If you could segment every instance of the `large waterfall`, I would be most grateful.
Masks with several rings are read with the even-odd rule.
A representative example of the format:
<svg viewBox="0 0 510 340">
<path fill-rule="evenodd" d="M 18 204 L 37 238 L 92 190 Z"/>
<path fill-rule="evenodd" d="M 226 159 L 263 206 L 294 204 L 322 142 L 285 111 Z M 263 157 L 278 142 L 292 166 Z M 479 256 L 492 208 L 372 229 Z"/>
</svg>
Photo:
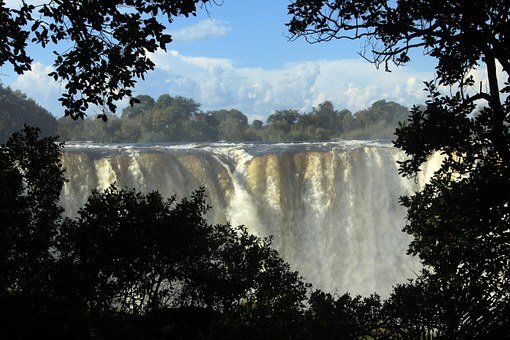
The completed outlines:
<svg viewBox="0 0 510 340">
<path fill-rule="evenodd" d="M 63 155 L 63 161 L 69 182 L 65 185 L 61 200 L 69 215 L 75 214 L 85 201 L 92 188 L 104 189 L 114 182 L 119 186 L 133 187 L 144 192 L 156 190 L 167 196 L 188 196 L 195 189 L 201 186 L 205 187 L 211 209 L 208 218 L 211 223 L 224 223 L 228 221 L 235 225 L 243 224 L 253 233 L 260 236 L 273 235 L 275 248 L 305 279 L 316 287 L 332 292 L 362 294 L 377 292 L 383 296 L 388 296 L 392 285 L 412 277 L 419 269 L 418 260 L 405 255 L 410 238 L 401 231 L 404 224 L 405 211 L 398 203 L 398 197 L 418 190 L 437 166 L 438 160 L 429 160 L 417 181 L 403 179 L 397 173 L 397 160 L 403 158 L 403 154 L 388 144 L 358 141 L 342 141 L 322 143 L 265 144 L 235 144 L 137 145 L 113 145 L 84 143 L 68 144 Z"/>
</svg>

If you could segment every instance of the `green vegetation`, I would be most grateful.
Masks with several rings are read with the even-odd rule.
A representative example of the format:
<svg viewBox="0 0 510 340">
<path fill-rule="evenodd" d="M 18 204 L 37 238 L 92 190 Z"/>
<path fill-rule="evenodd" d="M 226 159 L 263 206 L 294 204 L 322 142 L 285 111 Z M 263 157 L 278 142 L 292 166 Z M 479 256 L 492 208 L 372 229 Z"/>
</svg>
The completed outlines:
<svg viewBox="0 0 510 340">
<path fill-rule="evenodd" d="M 57 134 L 63 141 L 93 141 L 106 143 L 119 142 L 200 142 L 223 141 L 235 142 L 246 141 L 278 142 L 287 141 L 306 141 L 336 139 L 393 139 L 395 130 L 399 123 L 405 120 L 409 114 L 408 109 L 396 103 L 382 100 L 374 102 L 369 108 L 353 113 L 345 109 L 338 112 L 329 101 L 320 104 L 309 112 L 301 113 L 296 110 L 278 110 L 269 116 L 265 125 L 262 121 L 256 120 L 249 124 L 247 116 L 240 111 L 234 109 L 203 112 L 193 99 L 163 95 L 156 100 L 148 95 L 137 96 L 138 103 L 124 109 L 120 118 L 115 115 L 109 115 L 107 121 L 91 118 L 74 120 L 64 117 L 57 120 L 49 113 L 20 92 L 0 87 L 0 140 L 5 142 L 10 134 L 22 128 L 24 124 L 41 127 L 44 136 Z"/>
<path fill-rule="evenodd" d="M 42 131 L 42 136 L 52 136 L 56 134 L 57 126 L 57 121 L 50 113 L 40 106 L 34 101 L 19 91 L 14 91 L 7 87 L 3 88 L 0 84 L 0 143 L 6 142 L 11 133 L 18 131 L 23 128 L 24 124 L 32 126 L 38 126 Z"/>
<path fill-rule="evenodd" d="M 204 0 L 156 1 L 115 0 L 106 2 L 100 1 L 56 1 L 39 2 L 35 4 L 22 2 L 17 6 L 0 0 L 0 68 L 8 62 L 19 75 L 30 70 L 32 61 L 26 44 L 30 44 L 53 50 L 54 57 L 53 71 L 48 74 L 55 80 L 65 84 L 60 100 L 65 110 L 65 116 L 70 116 L 74 119 L 83 118 L 90 105 L 96 105 L 102 108 L 104 112 L 116 112 L 115 101 L 128 97 L 131 104 L 138 102 L 131 94 L 138 78 L 142 80 L 147 72 L 153 70 L 155 65 L 148 55 L 159 49 L 164 49 L 173 40 L 167 32 L 165 24 L 173 22 L 177 17 L 195 16 L 199 7 L 206 10 L 208 6 L 216 5 L 216 1 Z M 106 118 L 106 113 L 102 113 L 100 117 Z"/>
<path fill-rule="evenodd" d="M 392 139 L 399 121 L 404 121 L 408 115 L 408 109 L 394 102 L 377 101 L 371 107 L 353 114 L 348 110 L 337 111 L 330 102 L 326 101 L 305 114 L 294 110 L 279 110 L 269 116 L 265 126 L 260 120 L 256 120 L 250 125 L 246 116 L 236 109 L 201 112 L 199 104 L 191 99 L 164 95 L 155 100 L 151 96 L 144 95 L 136 97 L 140 102 L 124 109 L 121 118 L 110 115 L 105 123 L 96 119 L 89 119 L 73 121 L 63 118 L 58 120 L 58 133 L 63 140 L 88 140 L 100 142 L 164 142 L 237 141 L 262 141 L 266 142 L 327 140 L 343 138 L 358 139 Z"/>
<path fill-rule="evenodd" d="M 176 198 L 164 199 L 156 191 L 145 195 L 130 189 L 109 188 L 103 192 L 94 191 L 75 219 L 63 218 L 58 202 L 65 174 L 60 161 L 61 145 L 52 138 L 39 138 L 37 129 L 26 127 L 22 132 L 16 133 L 0 149 L 0 185 L 3 193 L 0 203 L 0 332 L 3 338 L 88 338 L 144 338 L 185 336 L 207 338 L 225 335 L 240 337 L 243 332 L 254 337 L 293 337 L 304 308 L 307 286 L 271 248 L 269 238 L 261 239 L 249 234 L 245 228 L 208 224 L 204 217 L 208 209 L 204 200 L 204 190 L 199 190 L 178 202 Z"/>
<path fill-rule="evenodd" d="M 207 225 L 203 219 L 203 193 L 199 190 L 191 199 L 165 201 L 156 193 L 144 195 L 128 190 L 110 189 L 102 193 L 94 192 L 76 220 L 63 219 L 57 201 L 63 181 L 58 145 L 53 138 L 39 139 L 36 131 L 27 127 L 0 148 L 0 334 L 4 338 L 335 338 L 422 338 L 426 335 L 447 339 L 510 338 L 510 209 L 510 59 L 508 25 L 510 2 L 501 0 L 449 1 L 415 0 L 388 1 L 314 0 L 293 0 L 288 8 L 292 17 L 288 27 L 294 38 L 302 36 L 318 42 L 336 39 L 367 39 L 366 54 L 376 65 L 405 64 L 410 60 L 410 50 L 420 48 L 437 60 L 435 80 L 426 84 L 430 95 L 424 108 L 414 107 L 407 122 L 399 127 L 395 144 L 410 156 L 401 163 L 401 174 L 416 176 L 422 163 L 435 151 L 446 155 L 441 168 L 422 191 L 401 201 L 408 210 L 408 221 L 404 230 L 414 237 L 409 252 L 420 257 L 425 268 L 417 279 L 396 287 L 391 297 L 382 304 L 376 296 L 364 299 L 344 295 L 337 298 L 319 291 L 311 295 L 308 308 L 304 307 L 306 286 L 269 247 L 269 242 L 249 236 L 243 229 Z M 54 78 L 67 81 L 62 100 L 67 116 L 82 117 L 89 104 L 100 104 L 114 111 L 113 101 L 131 95 L 135 77 L 141 77 L 155 65 L 145 55 L 170 41 L 156 15 L 162 12 L 170 22 L 175 16 L 195 14 L 196 5 L 208 0 L 107 2 L 53 1 L 37 7 L 23 3 L 19 10 L 12 10 L 0 1 L 0 67 L 8 61 L 19 74 L 29 69 L 31 60 L 26 53 L 27 40 L 44 45 L 70 40 L 70 49 L 56 54 Z M 142 112 L 152 112 L 146 126 L 130 131 L 147 140 L 162 136 L 182 140 L 183 126 L 210 138 L 208 128 L 215 126 L 219 138 L 235 139 L 244 121 L 236 111 L 219 111 L 216 127 L 213 114 L 205 114 L 201 121 L 199 112 L 170 109 L 173 101 L 199 108 L 185 99 L 167 97 L 154 103 L 148 97 L 139 113 L 133 106 L 133 124 Z M 266 130 L 266 140 L 278 140 L 295 132 L 297 139 L 324 138 L 343 129 L 346 124 L 331 123 L 332 106 L 325 102 L 309 114 L 300 115 L 291 110 L 276 112 L 265 129 L 259 120 L 250 127 L 256 136 Z M 482 65 L 488 73 L 486 84 L 475 84 L 470 72 Z M 438 91 L 437 84 L 450 87 L 449 95 Z M 497 65 L 507 79 L 501 88 Z M 472 115 L 478 104 L 484 106 L 478 115 Z M 133 104 L 143 100 L 131 97 Z M 183 233 L 189 228 L 197 233 Z"/>
</svg>

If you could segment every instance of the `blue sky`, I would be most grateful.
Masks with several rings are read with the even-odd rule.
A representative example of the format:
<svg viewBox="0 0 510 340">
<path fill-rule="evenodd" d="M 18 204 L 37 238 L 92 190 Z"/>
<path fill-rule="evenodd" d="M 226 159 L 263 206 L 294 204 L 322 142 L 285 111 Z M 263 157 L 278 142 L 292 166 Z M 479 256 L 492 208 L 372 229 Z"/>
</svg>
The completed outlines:
<svg viewBox="0 0 510 340">
<path fill-rule="evenodd" d="M 156 70 L 146 76 L 146 81 L 140 82 L 136 88 L 136 94 L 148 94 L 156 98 L 164 93 L 189 97 L 202 104 L 202 109 L 236 108 L 242 111 L 251 119 L 265 119 L 273 110 L 289 108 L 308 110 L 325 100 L 331 100 L 338 109 L 347 108 L 355 112 L 380 99 L 393 100 L 407 106 L 424 102 L 423 81 L 433 79 L 433 61 L 416 53 L 411 63 L 388 73 L 363 60 L 357 53 L 362 47 L 362 42 L 336 41 L 311 45 L 300 39 L 289 43 L 285 24 L 288 20 L 287 9 L 288 0 L 224 0 L 221 6 L 208 7 L 208 11 L 200 10 L 198 16 L 193 18 L 179 18 L 167 27 L 174 40 L 168 47 L 168 54 L 161 51 L 150 56 L 156 64 Z M 14 74 L 7 68 L 0 70 L 2 83 L 23 91 L 57 116 L 62 116 L 62 111 L 57 100 L 60 92 L 60 84 L 53 82 L 46 74 L 51 71 L 52 51 L 35 49 L 32 55 L 35 59 L 32 70 L 21 76 Z M 17 0 L 8 0 L 8 4 L 15 6 Z"/>
</svg>

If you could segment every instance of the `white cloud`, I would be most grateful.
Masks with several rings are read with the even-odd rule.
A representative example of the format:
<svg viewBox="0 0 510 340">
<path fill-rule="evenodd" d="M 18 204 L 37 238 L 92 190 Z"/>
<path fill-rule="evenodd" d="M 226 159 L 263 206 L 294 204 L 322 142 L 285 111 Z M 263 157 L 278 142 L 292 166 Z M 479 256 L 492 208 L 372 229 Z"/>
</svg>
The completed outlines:
<svg viewBox="0 0 510 340">
<path fill-rule="evenodd" d="M 423 80 L 432 79 L 433 74 L 416 72 L 409 68 L 399 68 L 390 73 L 375 69 L 372 65 L 361 59 L 307 61 L 289 64 L 277 69 L 271 69 L 236 67 L 232 60 L 200 57 L 185 56 L 174 50 L 168 53 L 158 52 L 150 56 L 156 64 L 156 73 L 147 75 L 147 82 L 139 88 L 139 94 L 148 92 L 156 97 L 163 93 L 191 97 L 201 103 L 203 109 L 238 108 L 252 119 L 264 119 L 274 109 L 295 108 L 301 110 L 308 110 L 325 100 L 331 100 L 339 110 L 345 108 L 355 111 L 368 107 L 373 102 L 380 99 L 393 100 L 408 106 L 423 102 L 426 94 L 423 90 Z"/>
<path fill-rule="evenodd" d="M 64 86 L 60 82 L 56 82 L 53 78 L 47 75 L 54 70 L 52 66 L 47 66 L 39 62 L 34 62 L 31 66 L 31 70 L 19 75 L 13 82 L 5 84 L 12 88 L 19 90 L 26 94 L 28 97 L 33 99 L 41 106 L 57 117 L 63 116 L 64 110 L 57 98 L 61 96 Z M 102 112 L 100 108 L 92 105 L 87 112 L 88 115 L 93 116 Z M 129 99 L 125 99 L 116 102 L 120 113 L 123 108 L 129 105 Z"/>
<path fill-rule="evenodd" d="M 46 66 L 39 62 L 34 62 L 31 66 L 31 70 L 17 77 L 13 83 L 9 84 L 12 88 L 17 89 L 25 93 L 36 101 L 40 105 L 56 115 L 62 115 L 63 110 L 57 100 L 61 93 L 61 89 L 60 85 L 47 75 L 54 70 L 51 66 Z"/>
<path fill-rule="evenodd" d="M 417 72 L 408 67 L 394 69 L 391 73 L 375 69 L 372 65 L 361 59 L 329 60 L 307 61 L 292 63 L 273 69 L 266 69 L 258 67 L 237 67 L 232 60 L 184 55 L 174 50 L 167 53 L 160 51 L 150 56 L 156 65 L 156 70 L 147 74 L 145 82 L 139 82 L 135 94 L 149 94 L 155 98 L 164 93 L 192 98 L 201 103 L 203 110 L 226 108 L 235 108 L 241 110 L 251 119 L 265 119 L 274 110 L 290 108 L 306 111 L 326 100 L 331 100 L 337 109 L 348 109 L 354 112 L 369 106 L 376 100 L 383 99 L 395 101 L 407 106 L 423 103 L 426 97 L 423 81 L 433 79 L 433 73 Z M 34 63 L 32 70 L 14 79 L 9 85 L 24 92 L 57 116 L 63 115 L 63 110 L 57 100 L 61 92 L 60 85 L 46 75 L 52 68 L 39 63 Z M 486 85 L 486 73 L 482 70 L 473 71 L 476 79 Z M 121 102 L 119 108 L 123 107 Z"/>
<path fill-rule="evenodd" d="M 184 27 L 178 30 L 170 32 L 174 40 L 189 41 L 193 41 L 205 39 L 216 38 L 226 35 L 231 29 L 229 25 L 225 21 L 208 19 L 201 21 L 196 24 L 190 26 Z"/>
</svg>

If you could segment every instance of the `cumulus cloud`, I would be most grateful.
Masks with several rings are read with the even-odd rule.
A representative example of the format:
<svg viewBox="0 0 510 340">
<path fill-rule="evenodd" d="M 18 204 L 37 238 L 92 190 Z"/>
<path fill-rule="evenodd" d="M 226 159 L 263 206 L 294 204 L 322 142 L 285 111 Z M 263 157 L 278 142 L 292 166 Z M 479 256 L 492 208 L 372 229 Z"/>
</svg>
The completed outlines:
<svg viewBox="0 0 510 340">
<path fill-rule="evenodd" d="M 345 108 L 355 111 L 365 108 L 378 99 L 393 100 L 408 106 L 424 101 L 426 94 L 423 90 L 423 80 L 432 79 L 433 74 L 416 72 L 409 68 L 399 68 L 390 73 L 375 68 L 362 59 L 306 61 L 288 64 L 280 68 L 272 69 L 237 67 L 232 60 L 186 56 L 174 50 L 168 53 L 158 52 L 150 56 L 156 65 L 156 73 L 160 83 L 164 78 L 164 84 L 156 95 L 163 93 L 191 97 L 201 103 L 203 109 L 238 108 L 252 119 L 265 119 L 273 110 L 291 108 L 306 111 L 326 100 L 331 100 L 339 110 Z M 152 74 L 147 77 L 148 84 L 154 81 Z"/>
<path fill-rule="evenodd" d="M 60 84 L 56 82 L 51 78 L 46 75 L 54 70 L 51 66 L 47 66 L 39 62 L 34 62 L 31 67 L 31 70 L 17 77 L 15 81 L 8 85 L 25 93 L 32 98 L 40 105 L 56 115 L 62 115 L 63 110 L 57 100 L 61 93 L 61 89 Z"/>
<path fill-rule="evenodd" d="M 306 111 L 326 100 L 331 100 L 337 109 L 348 109 L 354 112 L 369 106 L 376 100 L 383 99 L 395 101 L 406 106 L 423 103 L 426 97 L 423 81 L 433 79 L 433 72 L 418 72 L 409 67 L 397 68 L 390 73 L 375 69 L 372 65 L 361 59 L 329 60 L 321 60 L 290 63 L 279 68 L 267 69 L 259 67 L 238 67 L 233 60 L 184 55 L 172 49 L 168 54 L 161 51 L 150 55 L 156 66 L 156 70 L 147 74 L 145 82 L 140 82 L 135 89 L 135 94 L 149 94 L 155 98 L 164 93 L 192 98 L 202 104 L 202 110 L 209 110 L 227 108 L 236 108 L 247 114 L 250 119 L 260 119 L 264 121 L 274 110 L 291 108 Z M 64 113 L 57 100 L 61 92 L 60 84 L 47 77 L 52 68 L 39 63 L 34 63 L 31 71 L 14 79 L 9 85 L 24 92 L 59 117 Z M 486 73 L 482 70 L 474 70 L 473 74 L 479 87 L 479 81 L 486 85 Z M 119 108 L 125 107 L 119 103 Z"/>
<path fill-rule="evenodd" d="M 34 100 L 41 106 L 57 117 L 63 116 L 64 110 L 58 99 L 61 95 L 63 91 L 63 86 L 61 82 L 57 82 L 52 78 L 47 75 L 54 70 L 52 66 L 47 66 L 40 62 L 33 62 L 30 70 L 19 76 L 12 82 L 4 84 L 21 91 Z M 101 109 L 92 105 L 87 112 L 87 114 L 93 116 L 99 113 L 103 113 Z M 129 99 L 124 99 L 116 102 L 117 106 L 121 109 L 129 105 Z"/>
<path fill-rule="evenodd" d="M 231 29 L 227 22 L 219 20 L 214 20 L 210 19 L 201 21 L 196 24 L 190 26 L 184 27 L 178 30 L 169 32 L 175 40 L 188 41 L 193 41 L 220 37 L 226 35 Z"/>
</svg>

